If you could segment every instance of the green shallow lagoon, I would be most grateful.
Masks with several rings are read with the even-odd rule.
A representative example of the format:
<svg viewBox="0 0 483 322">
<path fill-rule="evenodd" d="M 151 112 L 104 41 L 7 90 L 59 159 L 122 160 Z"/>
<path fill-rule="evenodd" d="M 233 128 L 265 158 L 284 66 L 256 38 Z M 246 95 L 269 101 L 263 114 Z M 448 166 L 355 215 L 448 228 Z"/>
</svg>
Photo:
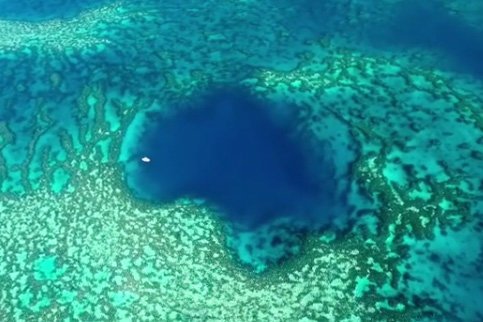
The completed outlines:
<svg viewBox="0 0 483 322">
<path fill-rule="evenodd" d="M 0 321 L 471 321 L 483 321 L 480 301 L 483 291 L 483 71 L 478 55 L 483 51 L 483 5 L 478 1 L 430 0 L 431 6 L 404 0 L 365 1 L 259 0 L 183 1 L 126 0 L 78 3 L 50 10 L 56 1 L 44 1 L 41 9 L 32 0 L 24 13 L 13 20 L 14 8 L 0 18 Z M 284 218 L 253 230 L 240 230 L 203 200 L 186 198 L 160 203 L 136 198 L 127 183 L 125 168 L 153 116 L 177 113 L 169 108 L 183 105 L 212 87 L 238 86 L 275 105 L 283 102 L 297 107 L 298 128 L 311 140 L 330 144 L 337 173 L 351 174 L 344 187 L 348 207 L 335 221 L 319 229 L 299 229 Z M 415 28 L 410 19 L 421 21 Z"/>
</svg>

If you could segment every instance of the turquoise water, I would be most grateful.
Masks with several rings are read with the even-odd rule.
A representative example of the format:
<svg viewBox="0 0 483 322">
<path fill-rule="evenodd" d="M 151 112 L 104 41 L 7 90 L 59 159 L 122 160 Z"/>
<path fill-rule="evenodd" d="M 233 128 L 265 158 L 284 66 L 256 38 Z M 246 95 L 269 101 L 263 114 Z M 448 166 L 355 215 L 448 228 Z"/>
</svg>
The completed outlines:
<svg viewBox="0 0 483 322">
<path fill-rule="evenodd" d="M 257 1 L 89 1 L 77 2 L 0 0 L 0 275 L 0 321 L 483 321 L 480 299 L 483 292 L 482 258 L 483 246 L 483 64 L 483 5 L 480 1 L 432 0 L 424 3 L 402 0 L 366 1 L 261 0 Z M 236 95 L 218 95 L 216 90 L 239 89 Z"/>
<path fill-rule="evenodd" d="M 22 21 L 46 21 L 52 19 L 70 19 L 82 13 L 83 10 L 97 7 L 105 2 L 102 0 L 86 0 L 82 1 L 70 0 L 65 1 L 53 0 L 40 1 L 22 0 L 17 1 L 3 0 L 0 3 L 2 10 L 0 14 L 0 18 L 4 19 Z"/>
</svg>

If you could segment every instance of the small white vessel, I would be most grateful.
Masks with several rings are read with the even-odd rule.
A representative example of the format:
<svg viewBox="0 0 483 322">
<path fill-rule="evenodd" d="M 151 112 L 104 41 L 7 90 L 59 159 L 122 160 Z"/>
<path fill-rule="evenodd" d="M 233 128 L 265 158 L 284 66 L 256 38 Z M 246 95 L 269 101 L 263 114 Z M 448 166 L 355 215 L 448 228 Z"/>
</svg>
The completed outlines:
<svg viewBox="0 0 483 322">
<path fill-rule="evenodd" d="M 151 162 L 151 159 L 149 157 L 145 156 L 141 158 L 142 161 L 146 163 Z"/>
</svg>

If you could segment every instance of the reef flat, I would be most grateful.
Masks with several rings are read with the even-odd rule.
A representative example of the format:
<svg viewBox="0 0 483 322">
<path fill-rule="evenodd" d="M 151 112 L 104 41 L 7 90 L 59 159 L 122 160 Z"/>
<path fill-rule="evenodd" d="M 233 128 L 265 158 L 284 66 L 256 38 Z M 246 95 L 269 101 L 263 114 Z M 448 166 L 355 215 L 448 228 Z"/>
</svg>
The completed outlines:
<svg viewBox="0 0 483 322">
<path fill-rule="evenodd" d="M 416 15 L 398 1 L 326 1 L 318 6 L 312 2 L 235 1 L 183 3 L 147 1 L 126 1 L 94 7 L 74 18 L 40 22 L 0 20 L 0 320 L 7 321 L 374 321 L 480 321 L 483 313 L 479 303 L 483 289 L 483 220 L 483 88 L 478 68 L 461 63 L 462 52 L 441 45 L 427 49 L 418 41 L 395 44 L 368 39 L 374 30 L 401 13 L 401 17 Z M 264 226 L 255 231 L 236 231 L 210 208 L 196 200 L 184 199 L 160 205 L 136 199 L 126 184 L 125 165 L 153 114 L 168 113 L 173 102 L 189 101 L 199 92 L 221 85 L 237 85 L 264 100 L 296 104 L 300 126 L 310 137 L 332 146 L 337 174 L 351 176 L 345 184 L 352 210 L 324 230 L 304 234 L 285 227 Z M 479 51 L 477 3 L 470 10 L 450 1 L 435 1 L 437 22 L 458 33 L 473 28 L 464 38 L 466 47 Z"/>
<path fill-rule="evenodd" d="M 66 319 L 103 320 L 264 320 L 276 317 L 282 319 L 300 319 L 305 317 L 356 316 L 365 310 L 353 295 L 352 275 L 357 271 L 358 246 L 338 248 L 316 241 L 304 260 L 287 271 L 273 272 L 270 276 L 257 277 L 234 265 L 225 245 L 220 226 L 209 213 L 195 205 L 185 204 L 151 207 L 138 203 L 127 197 L 116 172 L 105 166 L 85 173 L 83 181 L 78 183 L 76 192 L 59 197 L 48 190 L 39 191 L 36 195 L 17 201 L 10 199 L 1 202 L 3 226 L 1 230 L 2 254 L 2 318 L 13 320 L 33 318 L 40 320 L 62 320 Z"/>
</svg>

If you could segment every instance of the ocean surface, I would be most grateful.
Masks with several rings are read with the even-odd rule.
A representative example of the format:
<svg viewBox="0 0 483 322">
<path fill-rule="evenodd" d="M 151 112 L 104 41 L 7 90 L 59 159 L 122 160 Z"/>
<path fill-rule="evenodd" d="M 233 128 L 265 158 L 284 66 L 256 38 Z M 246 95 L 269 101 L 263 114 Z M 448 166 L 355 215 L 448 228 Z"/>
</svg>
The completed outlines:
<svg viewBox="0 0 483 322">
<path fill-rule="evenodd" d="M 0 321 L 465 321 L 483 322 L 483 44 L 483 2 L 479 0 L 276 0 L 122 0 L 118 1 L 0 0 Z"/>
</svg>

